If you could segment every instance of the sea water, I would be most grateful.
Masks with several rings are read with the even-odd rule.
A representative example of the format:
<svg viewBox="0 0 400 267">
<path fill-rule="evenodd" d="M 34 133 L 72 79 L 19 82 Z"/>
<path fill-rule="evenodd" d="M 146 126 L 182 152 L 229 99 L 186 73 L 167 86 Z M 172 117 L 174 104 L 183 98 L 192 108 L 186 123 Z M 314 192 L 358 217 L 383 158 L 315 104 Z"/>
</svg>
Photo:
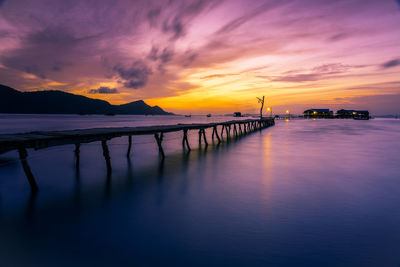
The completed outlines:
<svg viewBox="0 0 400 267">
<path fill-rule="evenodd" d="M 80 168 L 76 169 L 74 163 L 74 146 L 69 145 L 38 150 L 28 150 L 28 161 L 39 185 L 39 193 L 32 196 L 16 152 L 10 152 L 0 155 L 0 266 L 34 265 L 57 266 L 91 265 L 110 266 L 359 266 L 398 266 L 400 262 L 399 248 L 400 244 L 400 120 L 380 119 L 367 120 L 305 120 L 277 121 L 275 126 L 218 145 L 212 145 L 210 131 L 206 134 L 211 145 L 199 147 L 197 130 L 189 132 L 190 154 L 182 150 L 182 133 L 167 133 L 164 138 L 165 160 L 160 160 L 154 136 L 134 136 L 131 158 L 126 157 L 127 137 L 115 138 L 109 142 L 113 171 L 111 177 L 107 175 L 106 166 L 99 143 L 82 144 Z M 229 117 L 131 116 L 19 115 L 0 115 L 0 133 L 104 127 L 113 127 L 220 121 L 234 119 Z"/>
</svg>

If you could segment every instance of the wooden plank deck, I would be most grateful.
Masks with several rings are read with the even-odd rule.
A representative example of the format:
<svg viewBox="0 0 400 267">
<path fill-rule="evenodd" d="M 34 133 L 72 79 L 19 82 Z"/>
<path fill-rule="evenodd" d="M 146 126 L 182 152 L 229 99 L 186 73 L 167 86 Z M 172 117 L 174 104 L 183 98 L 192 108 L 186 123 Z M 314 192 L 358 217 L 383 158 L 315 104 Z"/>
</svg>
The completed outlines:
<svg viewBox="0 0 400 267">
<path fill-rule="evenodd" d="M 199 144 L 202 139 L 207 147 L 208 143 L 204 129 L 213 128 L 212 139 L 216 138 L 219 145 L 225 131 L 227 140 L 231 135 L 237 137 L 252 131 L 262 129 L 274 125 L 275 123 L 273 118 L 265 118 L 261 119 L 255 119 L 237 120 L 222 122 L 190 124 L 162 125 L 158 126 L 123 127 L 101 128 L 59 131 L 39 131 L 26 133 L 8 134 L 0 134 L 0 154 L 15 150 L 19 152 L 21 163 L 33 191 L 37 191 L 37 186 L 34 178 L 27 161 L 27 149 L 41 149 L 51 147 L 71 144 L 75 145 L 76 166 L 79 167 L 79 160 L 80 144 L 100 141 L 102 145 L 104 157 L 106 161 L 108 173 L 111 173 L 111 165 L 107 141 L 113 138 L 125 136 L 129 137 L 127 157 L 130 153 L 132 144 L 131 139 L 133 135 L 154 135 L 159 148 L 160 154 L 164 159 L 165 155 L 162 147 L 163 135 L 165 133 L 183 131 L 183 135 L 182 144 L 184 149 L 191 149 L 188 141 L 187 134 L 189 130 L 199 130 Z M 220 126 L 220 136 L 218 133 L 218 126 Z"/>
</svg>

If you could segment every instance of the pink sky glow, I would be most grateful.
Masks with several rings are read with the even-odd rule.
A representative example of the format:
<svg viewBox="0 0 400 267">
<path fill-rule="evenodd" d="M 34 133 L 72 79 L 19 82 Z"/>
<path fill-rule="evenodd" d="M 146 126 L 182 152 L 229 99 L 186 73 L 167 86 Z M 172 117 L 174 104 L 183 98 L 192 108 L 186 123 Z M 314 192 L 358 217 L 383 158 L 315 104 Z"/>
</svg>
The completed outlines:
<svg viewBox="0 0 400 267">
<path fill-rule="evenodd" d="M 337 108 L 367 109 L 378 115 L 400 113 L 400 8 L 396 0 L 343 0 L 339 1 L 317 0 L 245 1 L 193 0 L 189 1 L 173 0 L 169 1 L 131 0 L 64 1 L 58 0 L 0 0 L 0 83 L 22 91 L 45 90 L 60 90 L 106 100 L 116 104 L 142 99 L 152 105 L 158 105 L 168 111 L 180 113 L 229 113 L 235 111 L 256 113 L 258 105 L 255 97 L 265 95 L 267 104 L 278 114 L 289 108 L 294 113 L 300 113 L 306 108 Z"/>
</svg>

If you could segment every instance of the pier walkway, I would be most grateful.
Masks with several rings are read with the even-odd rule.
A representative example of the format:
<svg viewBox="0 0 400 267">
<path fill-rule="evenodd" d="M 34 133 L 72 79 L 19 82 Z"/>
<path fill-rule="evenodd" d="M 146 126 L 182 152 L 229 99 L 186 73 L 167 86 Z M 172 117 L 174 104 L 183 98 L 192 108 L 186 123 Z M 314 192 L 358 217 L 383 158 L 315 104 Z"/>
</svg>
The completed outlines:
<svg viewBox="0 0 400 267">
<path fill-rule="evenodd" d="M 80 145 L 83 143 L 101 142 L 103 153 L 106 163 L 107 169 L 107 173 L 111 175 L 111 163 L 107 141 L 117 137 L 128 136 L 127 156 L 130 156 L 132 144 L 132 136 L 137 135 L 154 135 L 159 151 L 160 156 L 164 159 L 165 155 L 162 145 L 163 137 L 164 133 L 183 131 L 182 143 L 183 149 L 191 150 L 188 139 L 188 131 L 193 130 L 198 130 L 199 138 L 199 144 L 204 141 L 205 146 L 208 146 L 205 130 L 212 127 L 212 141 L 216 139 L 219 144 L 223 138 L 224 132 L 227 140 L 232 136 L 237 137 L 241 136 L 253 131 L 269 127 L 275 124 L 274 118 L 263 118 L 257 119 L 237 120 L 213 123 L 183 124 L 157 126 L 100 128 L 76 130 L 56 131 L 40 131 L 27 133 L 13 134 L 0 134 L 0 154 L 15 150 L 19 152 L 20 161 L 26 175 L 32 191 L 37 191 L 38 187 L 27 160 L 28 154 L 26 149 L 32 149 L 36 150 L 56 146 L 75 144 L 76 167 L 79 168 Z"/>
</svg>

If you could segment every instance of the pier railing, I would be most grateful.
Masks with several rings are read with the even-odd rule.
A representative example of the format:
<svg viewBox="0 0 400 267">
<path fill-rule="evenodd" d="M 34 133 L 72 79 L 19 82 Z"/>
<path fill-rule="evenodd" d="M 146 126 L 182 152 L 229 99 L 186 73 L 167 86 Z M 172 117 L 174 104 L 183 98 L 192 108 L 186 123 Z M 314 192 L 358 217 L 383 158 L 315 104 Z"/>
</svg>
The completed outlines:
<svg viewBox="0 0 400 267">
<path fill-rule="evenodd" d="M 198 130 L 199 144 L 203 141 L 206 147 L 208 143 L 205 130 L 212 127 L 212 140 L 220 144 L 224 135 L 227 140 L 232 136 L 237 137 L 241 136 L 253 131 L 269 127 L 275 124 L 274 118 L 265 118 L 259 119 L 235 120 L 231 121 L 210 123 L 186 124 L 167 125 L 159 126 L 127 127 L 100 128 L 76 130 L 56 131 L 43 131 L 15 134 L 4 134 L 0 135 L 0 154 L 14 150 L 18 150 L 21 163 L 30 185 L 32 191 L 37 191 L 38 187 L 27 160 L 28 154 L 26 149 L 34 149 L 36 150 L 56 146 L 75 144 L 75 149 L 76 167 L 79 168 L 80 145 L 83 143 L 89 143 L 99 141 L 101 143 L 107 168 L 107 173 L 111 175 L 111 161 L 107 141 L 117 137 L 128 136 L 127 156 L 130 156 L 132 144 L 132 136 L 137 135 L 154 135 L 161 158 L 164 159 L 165 155 L 162 145 L 164 133 L 183 131 L 182 142 L 183 149 L 191 150 L 188 138 L 188 131 Z"/>
</svg>

